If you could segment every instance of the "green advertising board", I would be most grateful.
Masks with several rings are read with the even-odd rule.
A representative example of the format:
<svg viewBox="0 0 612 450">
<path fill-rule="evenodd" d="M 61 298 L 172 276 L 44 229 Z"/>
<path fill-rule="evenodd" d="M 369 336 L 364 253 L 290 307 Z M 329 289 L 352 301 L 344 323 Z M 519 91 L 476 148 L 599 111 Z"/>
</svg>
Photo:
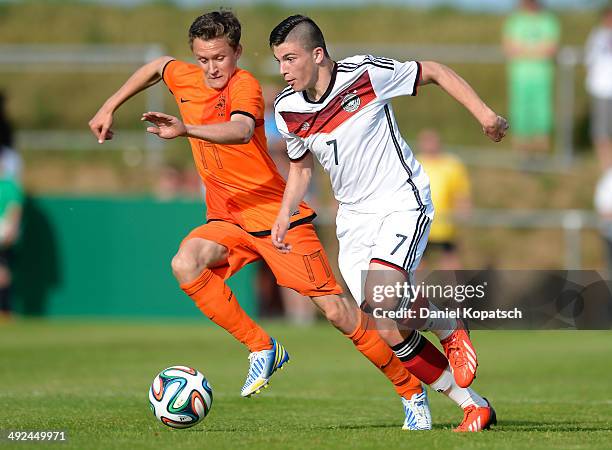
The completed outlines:
<svg viewBox="0 0 612 450">
<path fill-rule="evenodd" d="M 154 317 L 201 317 L 201 313 L 179 287 L 172 274 L 170 263 L 182 239 L 192 229 L 204 223 L 205 217 L 203 202 L 192 200 L 161 202 L 150 198 L 50 197 L 30 197 L 25 205 L 21 240 L 15 252 L 15 310 L 27 315 L 51 316 Z M 254 284 L 255 266 L 246 267 L 231 279 L 228 283 L 249 315 L 256 315 L 257 311 Z"/>
</svg>

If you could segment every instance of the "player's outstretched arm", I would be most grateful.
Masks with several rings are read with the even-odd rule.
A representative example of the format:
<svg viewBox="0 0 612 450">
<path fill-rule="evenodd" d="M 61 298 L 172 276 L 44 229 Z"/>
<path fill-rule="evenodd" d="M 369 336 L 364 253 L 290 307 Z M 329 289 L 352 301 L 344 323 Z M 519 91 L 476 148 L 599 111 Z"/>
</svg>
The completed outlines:
<svg viewBox="0 0 612 450">
<path fill-rule="evenodd" d="M 163 70 L 166 64 L 175 58 L 168 56 L 163 56 L 152 61 L 144 65 L 140 68 L 110 97 L 105 102 L 95 115 L 89 122 L 89 126 L 92 132 L 96 137 L 99 143 L 103 143 L 106 140 L 112 139 L 113 133 L 111 129 L 113 121 L 113 114 L 124 102 L 139 92 L 155 84 L 161 80 Z"/>
<path fill-rule="evenodd" d="M 221 123 L 205 125 L 196 125 L 184 124 L 181 120 L 174 116 L 158 112 L 148 112 L 143 114 L 141 120 L 151 122 L 153 126 L 148 127 L 146 131 L 156 135 L 161 138 L 166 139 L 171 139 L 182 136 L 195 138 L 218 144 L 245 144 L 249 142 L 254 132 L 255 126 L 255 121 L 250 117 L 240 114 L 236 114 L 232 116 L 230 121 Z"/>
<path fill-rule="evenodd" d="M 204 125 L 186 125 L 186 136 L 204 140 L 214 143 L 231 145 L 248 143 L 252 138 L 255 128 L 255 122 L 253 118 L 242 114 L 233 114 L 229 122 Z"/>
<path fill-rule="evenodd" d="M 285 237 L 289 227 L 292 212 L 296 210 L 306 194 L 312 175 L 313 165 L 313 158 L 311 153 L 307 152 L 302 159 L 290 162 L 288 178 L 280 210 L 271 231 L 271 238 L 274 246 L 283 253 L 288 253 L 291 249 L 291 245 L 285 242 Z"/>
<path fill-rule="evenodd" d="M 163 139 L 173 139 L 180 136 L 186 136 L 187 130 L 185 125 L 181 120 L 174 116 L 159 112 L 147 112 L 142 115 L 141 120 L 150 122 L 153 125 L 146 128 L 147 132 L 154 134 Z"/>
<path fill-rule="evenodd" d="M 419 84 L 423 85 L 433 83 L 437 84 L 466 108 L 468 109 L 481 125 L 484 133 L 493 141 L 498 142 L 505 136 L 508 126 L 506 119 L 498 115 L 485 104 L 471 86 L 453 70 L 444 65 L 430 61 L 421 62 L 421 79 Z"/>
</svg>

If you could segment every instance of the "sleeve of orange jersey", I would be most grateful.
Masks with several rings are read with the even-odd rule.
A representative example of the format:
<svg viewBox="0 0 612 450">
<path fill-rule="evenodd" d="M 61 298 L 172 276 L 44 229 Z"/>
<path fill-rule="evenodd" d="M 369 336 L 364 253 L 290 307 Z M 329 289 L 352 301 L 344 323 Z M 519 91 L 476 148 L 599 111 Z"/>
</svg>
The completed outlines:
<svg viewBox="0 0 612 450">
<path fill-rule="evenodd" d="M 178 60 L 172 60 L 167 62 L 162 71 L 162 79 L 170 91 L 173 93 L 176 91 L 175 80 L 176 77 L 174 75 L 175 70 L 179 64 Z"/>
<path fill-rule="evenodd" d="M 264 104 L 261 87 L 256 80 L 247 76 L 242 76 L 237 79 L 230 90 L 231 111 L 229 116 L 236 114 L 242 114 L 252 118 L 257 123 L 263 120 L 264 112 Z"/>
</svg>

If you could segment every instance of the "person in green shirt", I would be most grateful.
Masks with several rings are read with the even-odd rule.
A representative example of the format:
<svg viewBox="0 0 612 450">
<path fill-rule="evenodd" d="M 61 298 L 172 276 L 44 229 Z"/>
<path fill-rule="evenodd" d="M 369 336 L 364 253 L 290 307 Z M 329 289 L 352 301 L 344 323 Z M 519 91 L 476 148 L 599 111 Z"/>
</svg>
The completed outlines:
<svg viewBox="0 0 612 450">
<path fill-rule="evenodd" d="M 508 60 L 509 100 L 510 123 L 512 123 L 515 147 L 524 152 L 547 151 L 549 147 L 549 137 L 553 124 L 553 111 L 554 61 L 560 39 L 560 27 L 555 15 L 544 10 L 537 0 L 521 0 L 519 9 L 506 20 L 503 32 L 503 42 L 505 54 Z"/>
<path fill-rule="evenodd" d="M 10 299 L 10 290 L 12 283 L 12 274 L 10 269 L 10 265 L 13 247 L 16 242 L 18 237 L 23 205 L 23 193 L 21 188 L 17 181 L 12 177 L 0 173 L 0 320 L 6 319 L 10 317 L 11 310 Z"/>
</svg>

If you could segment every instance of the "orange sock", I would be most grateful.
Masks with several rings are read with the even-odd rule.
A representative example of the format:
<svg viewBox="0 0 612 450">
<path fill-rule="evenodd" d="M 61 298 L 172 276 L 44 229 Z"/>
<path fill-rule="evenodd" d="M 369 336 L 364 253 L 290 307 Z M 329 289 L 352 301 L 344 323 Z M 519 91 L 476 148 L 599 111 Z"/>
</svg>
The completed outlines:
<svg viewBox="0 0 612 450">
<path fill-rule="evenodd" d="M 368 315 L 360 311 L 360 322 L 356 329 L 348 336 L 360 352 L 378 368 L 379 368 L 392 383 L 400 396 L 410 399 L 413 394 L 422 392 L 422 387 L 420 381 L 409 372 L 387 344 L 382 339 L 380 335 L 374 326 L 374 321 L 370 319 Z"/>
<path fill-rule="evenodd" d="M 198 308 L 211 320 L 226 330 L 253 352 L 272 348 L 270 337 L 266 332 L 249 317 L 239 304 L 230 288 L 225 283 L 223 278 L 213 270 L 205 269 L 196 280 L 180 285 L 181 289 L 193 300 Z"/>
</svg>

